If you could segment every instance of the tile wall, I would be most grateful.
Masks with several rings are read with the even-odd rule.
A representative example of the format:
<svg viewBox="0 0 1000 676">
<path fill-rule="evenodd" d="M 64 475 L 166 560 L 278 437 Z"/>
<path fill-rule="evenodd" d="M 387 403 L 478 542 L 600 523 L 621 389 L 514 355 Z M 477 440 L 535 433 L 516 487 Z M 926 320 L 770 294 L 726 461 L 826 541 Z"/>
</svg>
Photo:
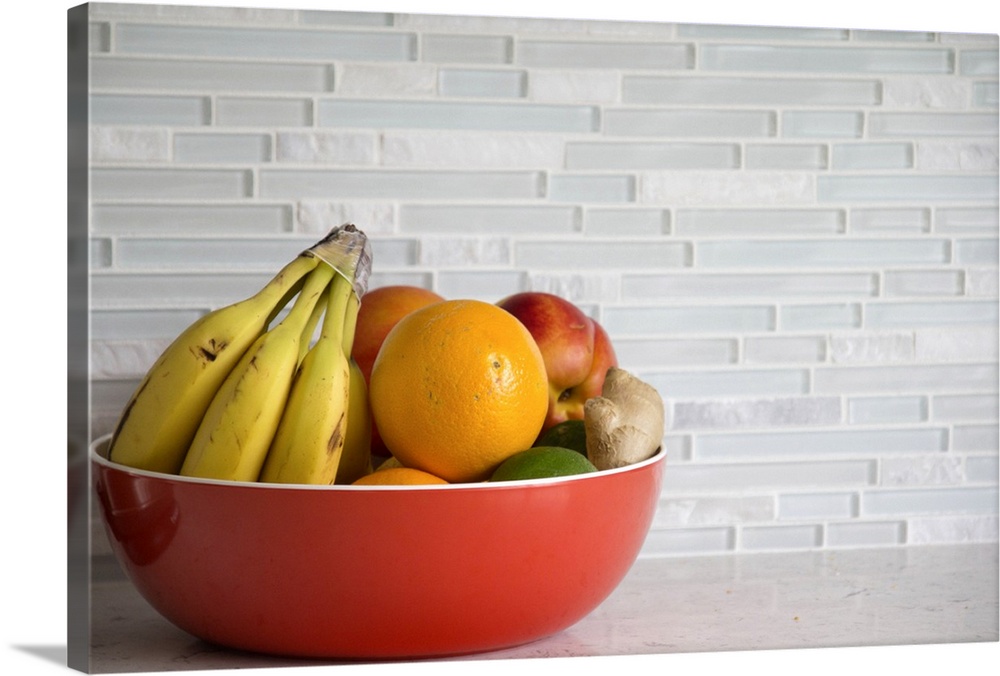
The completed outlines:
<svg viewBox="0 0 1000 676">
<path fill-rule="evenodd" d="M 357 223 L 374 241 L 373 287 L 399 282 L 491 301 L 520 290 L 554 291 L 581 306 L 608 329 L 622 365 L 658 386 L 669 410 L 665 484 L 645 556 L 996 541 L 998 534 L 998 38 L 987 34 L 531 19 L 97 3 L 90 5 L 92 435 L 107 434 L 133 386 L 168 340 L 203 312 L 254 292 L 289 257 L 344 220 Z"/>
</svg>

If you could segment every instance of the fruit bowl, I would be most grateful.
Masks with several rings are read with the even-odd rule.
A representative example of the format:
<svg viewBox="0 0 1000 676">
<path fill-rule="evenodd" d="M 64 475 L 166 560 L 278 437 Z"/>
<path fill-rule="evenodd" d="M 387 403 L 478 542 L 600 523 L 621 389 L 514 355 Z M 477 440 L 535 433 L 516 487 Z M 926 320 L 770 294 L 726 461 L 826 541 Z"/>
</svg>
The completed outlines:
<svg viewBox="0 0 1000 676">
<path fill-rule="evenodd" d="M 661 486 L 664 452 L 628 467 L 569 477 L 492 483 L 408 486 L 318 486 L 245 483 L 195 479 L 128 468 L 106 459 L 109 436 L 94 441 L 90 450 L 94 486 L 111 547 L 128 577 L 151 606 L 176 626 L 203 640 L 231 648 L 287 656 L 322 658 L 398 659 L 468 654 L 519 645 L 560 632 L 583 618 L 612 593 L 635 561 L 653 518 Z"/>
</svg>

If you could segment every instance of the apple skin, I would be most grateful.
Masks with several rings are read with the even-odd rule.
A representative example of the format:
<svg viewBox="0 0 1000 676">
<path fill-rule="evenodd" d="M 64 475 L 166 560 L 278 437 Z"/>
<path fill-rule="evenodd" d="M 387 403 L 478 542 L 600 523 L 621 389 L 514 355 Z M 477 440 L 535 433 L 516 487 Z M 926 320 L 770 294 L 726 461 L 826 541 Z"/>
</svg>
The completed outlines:
<svg viewBox="0 0 1000 676">
<path fill-rule="evenodd" d="M 542 432 L 563 421 L 570 419 L 583 419 L 585 400 L 600 395 L 608 368 L 618 365 L 617 358 L 608 335 L 600 324 L 586 315 L 571 302 L 557 295 L 543 292 L 521 292 L 502 299 L 496 303 L 518 318 L 534 338 L 543 356 L 549 384 L 549 406 Z"/>
<path fill-rule="evenodd" d="M 351 355 L 358 364 L 365 379 L 366 384 L 370 386 L 372 366 L 386 336 L 393 327 L 405 316 L 422 307 L 445 300 L 442 296 L 432 291 L 419 287 L 407 285 L 390 285 L 369 290 L 363 296 L 359 307 L 354 341 Z M 381 438 L 373 422 L 371 451 L 373 455 L 383 457 L 391 455 Z"/>
</svg>

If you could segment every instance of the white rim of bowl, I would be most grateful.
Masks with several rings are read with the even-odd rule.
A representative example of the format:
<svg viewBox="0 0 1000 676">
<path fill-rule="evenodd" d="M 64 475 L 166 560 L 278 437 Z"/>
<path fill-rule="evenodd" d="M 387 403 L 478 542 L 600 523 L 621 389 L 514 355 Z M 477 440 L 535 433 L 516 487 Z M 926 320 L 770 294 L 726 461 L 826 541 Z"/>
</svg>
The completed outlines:
<svg viewBox="0 0 1000 676">
<path fill-rule="evenodd" d="M 633 472 L 650 465 L 665 461 L 666 452 L 662 446 L 650 458 L 622 467 L 568 476 L 491 482 L 487 481 L 462 483 L 399 485 L 360 485 L 340 484 L 328 485 L 249 482 L 190 477 L 134 468 L 112 461 L 102 454 L 112 435 L 108 433 L 92 441 L 88 450 L 90 460 L 108 468 L 140 476 L 183 483 L 204 484 L 266 490 L 306 490 L 358 492 L 367 491 L 453 490 L 506 490 L 536 486 L 548 486 L 573 482 L 594 480 L 611 475 Z"/>
</svg>

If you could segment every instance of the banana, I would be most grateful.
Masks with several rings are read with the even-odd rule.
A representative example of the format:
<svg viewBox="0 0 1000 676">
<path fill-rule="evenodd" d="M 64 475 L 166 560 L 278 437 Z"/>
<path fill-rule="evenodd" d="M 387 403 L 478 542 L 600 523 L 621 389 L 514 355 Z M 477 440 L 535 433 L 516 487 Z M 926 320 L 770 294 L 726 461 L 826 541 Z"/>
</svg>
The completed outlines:
<svg viewBox="0 0 1000 676">
<path fill-rule="evenodd" d="M 354 308 L 353 315 L 357 314 L 357 304 L 349 301 L 356 295 L 349 279 L 338 274 L 332 282 L 321 334 L 315 345 L 308 351 L 297 373 L 290 395 L 259 477 L 262 482 L 285 483 L 332 484 L 337 474 L 344 447 L 347 428 L 350 387 L 350 365 L 343 347 L 345 326 L 354 322 L 348 315 L 349 308 Z"/>
<path fill-rule="evenodd" d="M 350 390 L 347 426 L 344 447 L 335 483 L 340 484 L 349 484 L 373 471 L 371 453 L 372 424 L 370 406 L 368 399 L 368 390 L 363 373 L 355 360 L 350 359 Z"/>
<path fill-rule="evenodd" d="M 246 351 L 268 326 L 272 318 L 297 290 L 305 275 L 317 267 L 319 259 L 308 249 L 288 263 L 269 283 L 254 296 L 206 314 L 181 333 L 165 350 L 149 370 L 127 403 L 113 433 L 109 450 L 109 459 L 135 468 L 176 474 L 180 469 L 186 452 L 209 404 L 223 382 Z"/>
<path fill-rule="evenodd" d="M 198 427 L 180 470 L 181 475 L 186 476 L 241 481 L 256 481 L 287 401 L 298 362 L 301 341 L 314 307 L 336 273 L 330 265 L 322 264 L 311 271 L 291 310 L 283 320 L 258 338 L 246 352 L 218 390 Z"/>
</svg>

